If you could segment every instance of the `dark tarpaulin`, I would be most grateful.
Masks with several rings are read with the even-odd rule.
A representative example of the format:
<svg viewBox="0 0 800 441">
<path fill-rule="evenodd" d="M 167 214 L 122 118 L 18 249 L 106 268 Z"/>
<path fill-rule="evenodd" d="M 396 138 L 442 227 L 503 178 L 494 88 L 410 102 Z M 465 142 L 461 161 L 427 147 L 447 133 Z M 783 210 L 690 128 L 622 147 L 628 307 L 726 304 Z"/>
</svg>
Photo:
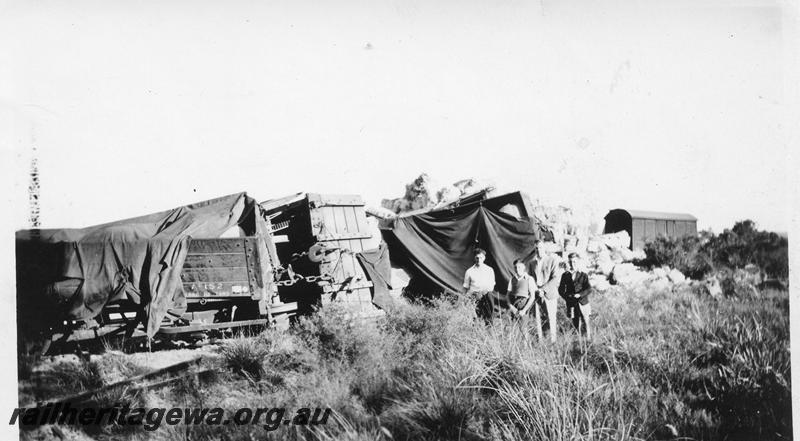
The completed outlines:
<svg viewBox="0 0 800 441">
<path fill-rule="evenodd" d="M 143 318 L 149 337 L 156 333 L 169 308 L 186 304 L 179 276 L 187 253 L 188 238 L 216 238 L 238 224 L 248 236 L 266 232 L 266 224 L 257 211 L 255 201 L 244 193 L 238 193 L 153 214 L 80 229 L 25 230 L 17 232 L 17 292 L 20 327 L 24 329 L 44 329 L 62 320 L 85 320 L 95 317 L 110 301 L 126 299 L 142 305 Z M 265 238 L 270 254 L 274 255 L 274 246 Z"/>
<path fill-rule="evenodd" d="M 364 251 L 356 253 L 356 257 L 364 270 L 366 275 L 373 284 L 373 295 L 372 302 L 381 309 L 385 309 L 391 305 L 393 301 L 390 295 L 391 286 L 390 282 L 391 278 L 391 268 L 388 249 L 387 245 L 382 241 L 378 248 Z"/>
<path fill-rule="evenodd" d="M 398 218 L 391 230 L 383 230 L 384 237 L 389 245 L 392 261 L 412 272 L 413 276 L 422 280 L 412 280 L 412 284 L 452 293 L 462 292 L 465 271 L 473 264 L 475 247 L 483 248 L 487 253 L 486 263 L 495 270 L 497 292 L 505 292 L 513 270 L 513 261 L 518 258 L 529 261 L 534 253 L 534 240 L 541 236 L 541 227 L 531 218 L 517 219 L 510 215 L 486 208 L 479 203 L 467 206 L 406 217 Z"/>
</svg>

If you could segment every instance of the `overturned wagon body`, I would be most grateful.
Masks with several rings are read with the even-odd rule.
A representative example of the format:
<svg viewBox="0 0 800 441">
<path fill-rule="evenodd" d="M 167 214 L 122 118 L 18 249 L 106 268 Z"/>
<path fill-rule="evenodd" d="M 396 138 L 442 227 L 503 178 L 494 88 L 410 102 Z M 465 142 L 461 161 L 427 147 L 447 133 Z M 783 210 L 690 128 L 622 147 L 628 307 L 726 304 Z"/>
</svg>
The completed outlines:
<svg viewBox="0 0 800 441">
<path fill-rule="evenodd" d="M 166 336 L 248 326 L 272 326 L 284 323 L 310 298 L 329 298 L 339 292 L 351 293 L 357 288 L 367 290 L 357 296 L 367 303 L 371 299 L 372 285 L 353 267 L 358 256 L 350 255 L 352 262 L 342 264 L 346 269 L 328 272 L 320 264 L 316 272 L 308 270 L 319 263 L 309 259 L 309 249 L 320 249 L 319 237 L 309 235 L 297 229 L 288 236 L 303 242 L 295 247 L 285 236 L 278 247 L 273 239 L 277 225 L 272 225 L 270 215 L 284 205 L 272 204 L 270 213 L 243 192 L 154 214 L 81 229 L 65 230 L 25 230 L 17 233 L 17 270 L 18 330 L 23 350 L 45 350 L 53 342 L 66 343 L 119 335 Z M 335 255 L 358 254 L 360 248 L 338 242 L 323 254 Z M 288 210 L 297 218 L 313 218 L 309 205 Z M 282 264 L 278 249 L 288 262 Z M 362 285 L 350 285 L 357 277 Z"/>
<path fill-rule="evenodd" d="M 283 198 L 262 202 L 261 206 L 270 222 L 278 257 L 284 265 L 277 277 L 280 301 L 297 305 L 298 311 L 304 313 L 316 306 L 335 301 L 346 303 L 351 311 L 363 317 L 369 317 L 381 314 L 381 310 L 376 306 L 387 300 L 387 288 L 379 273 L 385 274 L 387 279 L 390 268 L 386 248 L 382 245 L 379 231 L 368 224 L 362 198 L 357 195 L 328 195 L 312 193 L 299 193 Z"/>
<path fill-rule="evenodd" d="M 697 218 L 689 214 L 681 213 L 672 213 L 635 210 L 613 209 L 605 217 L 604 234 L 627 231 L 631 239 L 630 249 L 635 250 L 642 250 L 647 242 L 651 241 L 658 237 L 678 238 L 697 234 Z"/>
</svg>

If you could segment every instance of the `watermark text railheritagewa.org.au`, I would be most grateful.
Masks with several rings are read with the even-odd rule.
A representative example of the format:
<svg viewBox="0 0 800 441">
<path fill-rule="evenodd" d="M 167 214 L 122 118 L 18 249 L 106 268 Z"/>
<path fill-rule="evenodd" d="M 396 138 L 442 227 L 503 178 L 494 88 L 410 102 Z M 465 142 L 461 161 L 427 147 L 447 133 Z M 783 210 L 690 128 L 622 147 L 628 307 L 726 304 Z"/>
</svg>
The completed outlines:
<svg viewBox="0 0 800 441">
<path fill-rule="evenodd" d="M 49 403 L 44 406 L 14 409 L 9 421 L 10 425 L 20 424 L 24 426 L 32 426 L 49 424 L 142 426 L 145 430 L 152 431 L 157 430 L 162 424 L 173 425 L 260 425 L 269 432 L 278 429 L 281 425 L 310 426 L 326 424 L 331 412 L 331 408 L 300 408 L 293 412 L 288 412 L 286 408 L 241 408 L 227 412 L 221 408 L 147 408 L 139 407 L 133 408 L 120 406 L 110 407 L 73 407 L 68 403 Z"/>
</svg>

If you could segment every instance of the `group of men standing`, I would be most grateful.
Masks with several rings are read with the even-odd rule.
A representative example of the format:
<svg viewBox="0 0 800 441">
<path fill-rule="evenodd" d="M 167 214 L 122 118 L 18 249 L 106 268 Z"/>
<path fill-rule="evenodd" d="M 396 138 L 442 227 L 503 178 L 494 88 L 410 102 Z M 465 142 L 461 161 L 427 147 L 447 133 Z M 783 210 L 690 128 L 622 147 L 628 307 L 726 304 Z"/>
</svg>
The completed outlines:
<svg viewBox="0 0 800 441">
<path fill-rule="evenodd" d="M 539 339 L 543 340 L 542 315 L 546 314 L 549 327 L 549 336 L 551 341 L 555 341 L 557 333 L 557 310 L 560 296 L 565 302 L 567 315 L 577 331 L 591 338 L 589 295 L 591 291 L 588 275 L 582 270 L 580 256 L 577 252 L 569 252 L 566 263 L 557 256 L 548 253 L 546 244 L 542 241 L 536 241 L 534 257 L 528 262 L 518 259 L 513 262 L 513 274 L 508 284 L 506 296 L 508 312 L 514 317 L 519 319 L 527 329 L 532 310 Z M 496 280 L 494 270 L 485 264 L 486 252 L 479 248 L 475 250 L 474 264 L 468 268 L 465 274 L 463 288 L 467 297 L 476 302 L 478 315 L 488 318 L 498 309 L 496 299 L 498 295 L 495 291 Z"/>
</svg>

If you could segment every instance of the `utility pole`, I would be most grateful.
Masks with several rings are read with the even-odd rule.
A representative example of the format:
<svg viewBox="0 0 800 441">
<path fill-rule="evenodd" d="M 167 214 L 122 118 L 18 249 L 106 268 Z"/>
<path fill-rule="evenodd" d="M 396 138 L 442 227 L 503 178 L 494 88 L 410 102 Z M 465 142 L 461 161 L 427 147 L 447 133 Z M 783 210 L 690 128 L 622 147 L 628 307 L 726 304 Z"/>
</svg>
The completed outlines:
<svg viewBox="0 0 800 441">
<path fill-rule="evenodd" d="M 40 185 L 38 165 L 37 150 L 34 144 L 30 170 L 30 181 L 28 189 L 29 195 L 29 223 L 31 229 L 38 229 L 40 226 L 40 207 L 39 203 L 40 191 Z"/>
</svg>

